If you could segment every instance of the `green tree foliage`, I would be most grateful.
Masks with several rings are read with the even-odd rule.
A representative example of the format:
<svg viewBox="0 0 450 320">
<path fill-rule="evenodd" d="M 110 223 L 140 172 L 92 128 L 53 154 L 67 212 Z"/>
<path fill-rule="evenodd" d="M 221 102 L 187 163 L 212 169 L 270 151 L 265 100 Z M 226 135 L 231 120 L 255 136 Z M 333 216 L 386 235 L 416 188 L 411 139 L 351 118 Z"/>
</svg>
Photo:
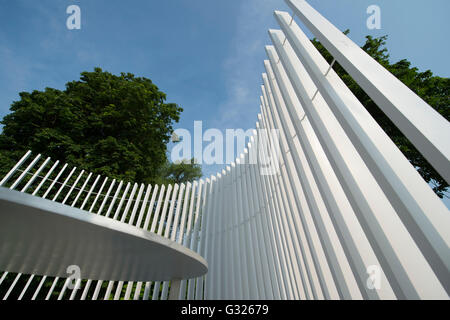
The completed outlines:
<svg viewBox="0 0 450 320">
<path fill-rule="evenodd" d="M 19 101 L 12 102 L 10 114 L 6 115 L 2 121 L 3 131 L 0 135 L 0 176 L 3 176 L 28 149 L 62 161 L 94 173 L 118 179 L 152 184 L 157 179 L 161 167 L 167 166 L 166 145 L 173 130 L 172 125 L 174 121 L 178 122 L 182 108 L 173 103 L 165 103 L 166 97 L 151 80 L 128 73 L 122 73 L 118 76 L 95 67 L 94 72 L 82 72 L 80 80 L 67 83 L 64 91 L 48 88 L 43 91 L 21 92 Z"/>
<path fill-rule="evenodd" d="M 394 75 L 449 121 L 450 121 L 450 79 L 436 76 L 429 70 L 420 73 L 416 67 L 411 67 L 411 63 L 407 60 L 403 59 L 395 63 L 390 62 L 387 48 L 385 47 L 387 36 L 376 38 L 370 36 L 366 36 L 366 42 L 361 48 Z M 448 184 L 425 159 L 420 153 L 390 120 L 363 90 L 359 86 L 343 68 L 336 61 L 333 68 L 368 111 L 393 141 L 426 181 L 432 185 L 435 192 L 441 198 L 448 193 Z M 331 55 L 323 46 L 319 41 L 313 38 L 312 42 L 330 64 L 334 58 Z M 343 33 L 348 34 L 349 30 L 347 30 Z"/>
<path fill-rule="evenodd" d="M 159 175 L 159 179 L 158 183 L 163 184 L 184 183 L 193 180 L 202 176 L 201 166 L 195 163 L 194 159 L 188 160 L 184 160 L 179 162 L 173 163 L 168 161 L 160 168 Z"/>
</svg>

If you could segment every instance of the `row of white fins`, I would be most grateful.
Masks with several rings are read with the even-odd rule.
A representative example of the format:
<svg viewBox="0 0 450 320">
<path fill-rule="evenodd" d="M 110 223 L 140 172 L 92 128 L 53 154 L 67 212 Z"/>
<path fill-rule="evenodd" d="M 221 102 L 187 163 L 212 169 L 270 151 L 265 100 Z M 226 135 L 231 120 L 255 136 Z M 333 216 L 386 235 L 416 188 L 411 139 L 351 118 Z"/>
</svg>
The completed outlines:
<svg viewBox="0 0 450 320">
<path fill-rule="evenodd" d="M 270 136 L 273 151 L 280 144 L 280 170 L 274 175 L 261 175 L 253 165 L 233 165 L 231 172 L 212 180 L 212 194 L 207 197 L 206 228 L 210 234 L 225 229 L 219 237 L 207 238 L 204 254 L 209 266 L 205 289 L 205 298 L 362 299 L 448 299 L 450 290 L 450 212 L 331 67 L 288 13 L 276 11 L 274 15 L 282 30 L 268 30 L 273 45 L 265 47 L 268 58 L 265 62 L 258 129 L 279 129 L 279 141 Z M 288 5 L 340 64 L 427 159 L 446 181 L 450 181 L 450 139 L 450 127 L 445 119 L 385 69 L 303 0 L 287 0 Z M 233 216 L 250 222 L 237 229 L 226 228 Z M 267 154 L 265 164 L 272 158 Z"/>
</svg>

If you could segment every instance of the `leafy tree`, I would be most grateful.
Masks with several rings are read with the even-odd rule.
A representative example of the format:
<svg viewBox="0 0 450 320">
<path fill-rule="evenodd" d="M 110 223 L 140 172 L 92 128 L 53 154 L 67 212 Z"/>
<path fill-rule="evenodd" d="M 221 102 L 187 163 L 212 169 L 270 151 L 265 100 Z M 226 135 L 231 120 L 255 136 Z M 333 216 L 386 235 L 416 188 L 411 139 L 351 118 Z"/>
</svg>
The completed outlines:
<svg viewBox="0 0 450 320">
<path fill-rule="evenodd" d="M 450 79 L 436 76 L 429 70 L 420 73 L 416 67 L 411 67 L 411 63 L 407 60 L 403 59 L 395 63 L 390 62 L 387 48 L 385 47 L 387 36 L 376 38 L 370 36 L 366 36 L 366 42 L 361 48 L 394 75 L 449 121 L 450 121 Z M 448 184 L 392 122 L 341 66 L 336 61 L 333 68 L 368 111 L 422 176 L 427 183 L 431 183 L 435 192 L 439 197 L 448 196 Z M 317 39 L 311 41 L 330 64 L 334 58 L 330 54 Z M 347 30 L 343 33 L 348 34 L 350 30 Z"/>
<path fill-rule="evenodd" d="M 157 178 L 161 167 L 167 165 L 166 145 L 173 130 L 172 125 L 174 121 L 178 122 L 182 108 L 173 103 L 165 103 L 166 95 L 149 79 L 135 76 L 129 73 L 114 75 L 96 67 L 93 72 L 82 72 L 80 80 L 67 83 L 64 91 L 46 87 L 45 91 L 21 92 L 19 101 L 12 102 L 11 112 L 2 119 L 3 131 L 0 135 L 0 173 L 2 177 L 28 149 L 59 160 L 95 173 L 114 178 L 145 183 L 153 183 Z"/>
<path fill-rule="evenodd" d="M 163 184 L 184 183 L 190 181 L 191 181 L 202 176 L 201 166 L 193 161 L 195 159 L 188 160 L 184 160 L 179 162 L 171 163 L 168 161 L 160 168 L 159 175 L 159 183 Z"/>
</svg>

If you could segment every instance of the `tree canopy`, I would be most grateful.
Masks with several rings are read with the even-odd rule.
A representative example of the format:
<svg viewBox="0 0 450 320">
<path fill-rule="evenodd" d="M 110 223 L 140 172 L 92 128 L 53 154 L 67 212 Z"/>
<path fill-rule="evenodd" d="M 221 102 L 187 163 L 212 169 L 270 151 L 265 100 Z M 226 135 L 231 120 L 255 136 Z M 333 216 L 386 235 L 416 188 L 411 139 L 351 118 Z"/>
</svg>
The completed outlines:
<svg viewBox="0 0 450 320">
<path fill-rule="evenodd" d="M 160 168 L 159 175 L 159 184 L 164 184 L 185 183 L 194 179 L 202 176 L 202 171 L 200 165 L 194 162 L 194 159 L 189 160 L 185 159 L 182 161 L 172 163 L 168 161 Z"/>
<path fill-rule="evenodd" d="M 47 88 L 43 91 L 20 92 L 20 100 L 13 102 L 10 109 L 11 113 L 5 116 L 1 122 L 4 126 L 0 138 L 0 174 L 4 175 L 28 149 L 94 173 L 114 178 L 143 183 L 155 183 L 161 173 L 161 167 L 166 166 L 167 158 L 167 144 L 173 131 L 173 122 L 178 122 L 183 109 L 174 103 L 165 103 L 166 97 L 150 79 L 137 77 L 130 73 L 115 75 L 96 67 L 93 72 L 82 72 L 79 80 L 66 83 L 65 90 Z M 189 177 L 197 178 L 201 175 L 201 171 Z"/>
<path fill-rule="evenodd" d="M 388 50 L 386 46 L 387 35 L 376 38 L 370 36 L 366 36 L 366 42 L 361 48 L 394 75 L 438 112 L 450 122 L 450 78 L 443 78 L 435 75 L 429 70 L 420 73 L 417 67 L 411 67 L 411 63 L 406 58 L 392 64 L 389 60 Z M 427 183 L 431 184 L 436 194 L 441 198 L 448 193 L 448 184 L 428 162 L 422 155 L 372 100 L 359 86 L 343 68 L 336 61 L 333 68 L 377 122 L 402 152 L 410 162 L 418 171 Z M 317 39 L 313 39 L 312 42 L 330 64 L 334 58 L 330 54 Z M 348 34 L 350 30 L 347 30 L 343 33 Z M 448 137 L 443 137 L 443 139 L 448 139 Z"/>
</svg>

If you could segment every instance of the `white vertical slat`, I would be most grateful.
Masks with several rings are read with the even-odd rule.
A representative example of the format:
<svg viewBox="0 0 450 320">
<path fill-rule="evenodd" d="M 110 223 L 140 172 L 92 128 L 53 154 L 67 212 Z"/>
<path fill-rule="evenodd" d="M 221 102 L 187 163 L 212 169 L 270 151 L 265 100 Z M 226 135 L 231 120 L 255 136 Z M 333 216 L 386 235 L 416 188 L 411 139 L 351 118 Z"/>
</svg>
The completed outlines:
<svg viewBox="0 0 450 320">
<path fill-rule="evenodd" d="M 235 160 L 235 166 L 234 170 L 235 174 L 235 188 L 234 192 L 235 200 L 235 228 L 239 241 L 238 245 L 241 263 L 240 266 L 240 272 L 243 290 L 242 293 L 242 299 L 250 299 L 254 293 L 254 287 L 251 283 L 253 279 L 250 275 L 250 268 L 249 266 L 251 262 L 249 257 L 250 253 L 250 248 L 246 233 L 246 225 L 243 214 L 243 204 L 241 182 L 242 177 L 240 169 L 241 165 L 241 160 L 239 156 Z"/>
<path fill-rule="evenodd" d="M 41 188 L 47 180 L 52 173 L 53 173 L 54 169 L 58 166 L 59 162 L 59 160 L 57 160 L 46 174 L 42 180 L 33 192 L 32 195 L 36 195 L 37 193 Z"/>
<path fill-rule="evenodd" d="M 119 185 L 118 185 L 110 204 L 107 211 L 105 215 L 105 217 L 109 217 L 110 214 L 112 210 L 118 195 L 122 187 L 123 183 L 123 181 L 120 181 Z M 104 207 L 108 200 L 108 197 L 111 191 L 115 184 L 116 180 L 114 179 L 111 184 L 109 189 L 108 190 L 107 194 L 104 199 L 101 205 L 97 214 L 99 214 L 100 215 Z"/>
<path fill-rule="evenodd" d="M 72 290 L 71 294 L 69 298 L 69 300 L 74 300 L 75 297 L 78 291 L 78 289 L 80 289 L 82 279 L 77 279 L 76 284 L 75 282 L 75 286 Z"/>
<path fill-rule="evenodd" d="M 32 152 L 30 151 L 32 150 L 28 150 L 25 154 L 14 166 L 5 176 L 0 182 L 0 186 L 3 186 L 6 182 L 10 181 L 9 180 L 19 167 L 28 159 Z"/>
<path fill-rule="evenodd" d="M 33 175 L 32 177 L 22 189 L 21 192 L 25 192 L 39 175 L 42 170 L 44 169 L 50 160 L 50 157 L 48 157 L 41 165 L 38 169 Z"/>
<path fill-rule="evenodd" d="M 22 300 L 22 299 L 31 283 L 35 276 L 33 273 L 28 279 L 26 284 L 20 294 L 17 300 Z"/>
<path fill-rule="evenodd" d="M 140 200 L 145 187 L 144 183 L 143 185 L 142 183 L 141 186 L 139 190 L 138 195 L 135 201 L 135 202 L 128 224 L 133 225 L 136 213 L 138 209 L 141 204 Z M 146 203 L 144 202 L 142 202 L 142 206 L 145 208 Z"/>
<path fill-rule="evenodd" d="M 183 214 L 181 221 L 183 222 L 182 227 L 179 238 L 178 238 L 177 242 L 188 248 L 192 249 L 190 246 L 191 228 L 192 222 L 192 218 L 194 211 L 195 200 L 195 196 L 198 184 L 198 181 L 193 181 L 193 183 L 187 183 L 188 189 L 186 193 L 185 203 L 189 210 L 183 208 Z M 178 299 L 181 300 L 185 300 L 187 295 L 187 279 L 182 279 L 180 286 L 180 293 Z M 188 205 L 188 201 L 189 189 L 190 191 L 190 200 Z M 184 225 L 183 221 L 187 221 Z M 185 215 L 187 212 L 187 217 L 183 215 Z"/>
<path fill-rule="evenodd" d="M 127 202 L 127 203 L 121 217 L 120 222 L 124 222 L 128 214 L 128 212 L 134 200 L 134 196 L 136 192 L 138 185 L 139 184 L 135 183 L 132 190 Z M 114 297 L 114 301 L 120 299 L 121 294 L 124 282 L 125 281 L 119 281 L 117 285 L 116 290 Z M 124 300 L 128 300 L 131 291 L 130 291 L 132 287 L 132 283 L 130 280 L 127 285 L 127 289 L 126 290 Z M 135 205 L 134 207 L 138 206 L 139 202 L 139 199 L 136 199 Z M 140 189 L 143 190 L 142 186 Z M 125 197 L 124 195 L 123 200 Z M 138 193 L 141 194 L 141 192 Z"/>
<path fill-rule="evenodd" d="M 212 265 L 208 265 L 210 271 L 205 276 L 205 299 L 214 299 L 213 284 L 215 279 L 216 273 L 216 263 L 215 258 L 217 254 L 214 247 L 217 239 L 215 232 L 216 224 L 218 216 L 219 202 L 218 200 L 219 198 L 221 186 L 221 179 L 222 177 L 220 173 L 217 173 L 214 177 L 215 181 L 215 185 L 211 199 L 211 208 L 206 214 L 209 216 L 207 228 L 208 229 L 206 241 L 206 253 L 205 257 Z"/>
<path fill-rule="evenodd" d="M 152 195 L 149 206 L 148 207 L 147 215 L 146 215 L 143 227 L 144 230 L 148 230 L 149 223 L 154 211 L 154 205 L 155 201 L 158 191 L 158 185 L 155 185 L 153 189 Z"/>
<path fill-rule="evenodd" d="M 62 202 L 62 204 L 65 204 L 71 194 L 76 186 L 83 175 L 85 171 L 83 169 L 79 174 L 72 186 L 70 187 L 69 191 L 64 198 Z M 58 191 L 58 192 L 53 199 L 55 201 L 57 198 L 59 194 L 63 189 L 66 183 L 67 183 L 71 176 L 71 174 L 66 178 L 66 179 L 61 187 Z M 74 171 L 73 169 L 71 173 L 72 173 Z"/>
<path fill-rule="evenodd" d="M 167 203 L 167 201 L 163 201 L 164 194 L 166 194 L 166 198 L 170 197 L 170 193 L 172 189 L 172 187 L 170 184 L 167 188 L 167 190 L 165 193 L 165 187 L 163 184 L 161 187 L 160 194 L 158 198 L 157 206 L 156 207 L 155 212 L 150 230 L 150 232 L 156 232 L 156 228 L 158 224 L 159 220 L 159 215 L 161 207 L 164 204 L 162 203 Z"/>
<path fill-rule="evenodd" d="M 230 299 L 240 299 L 242 296 L 242 287 L 241 276 L 239 272 L 240 261 L 236 234 L 235 225 L 235 218 L 234 201 L 235 163 L 231 162 L 228 171 L 228 183 L 227 202 L 231 208 L 228 211 L 228 230 L 230 242 L 229 244 L 230 260 L 230 269 L 228 274 L 230 279 L 231 285 L 231 290 L 233 295 Z"/>
<path fill-rule="evenodd" d="M 135 183 L 134 182 L 133 187 L 127 202 L 120 218 L 120 222 L 125 222 L 126 218 L 127 218 L 128 212 L 132 204 L 133 204 L 134 198 L 138 185 L 139 184 Z M 138 203 L 137 201 L 136 203 Z"/>
<path fill-rule="evenodd" d="M 124 281 L 118 281 L 117 284 L 114 296 L 113 295 L 113 300 L 119 300 L 122 293 L 122 292 Z"/>
<path fill-rule="evenodd" d="M 109 300 L 109 298 L 110 298 L 114 283 L 114 281 L 109 281 L 108 284 L 107 288 L 105 292 L 103 300 Z"/>
<path fill-rule="evenodd" d="M 174 185 L 174 190 L 172 196 L 170 207 L 170 209 L 167 215 L 167 219 L 165 223 L 164 233 L 163 233 L 166 238 L 170 239 L 171 237 L 171 231 L 173 231 L 177 227 L 173 225 L 175 215 L 178 215 L 180 211 L 180 204 L 183 194 L 184 188 L 185 190 L 185 186 L 183 183 L 179 185 L 177 184 Z"/>
<path fill-rule="evenodd" d="M 159 213 L 163 202 L 163 198 L 165 191 L 165 185 L 162 185 L 160 191 L 155 212 L 152 219 L 153 219 L 150 229 L 150 232 L 155 232 L 159 217 Z M 150 290 L 151 282 L 147 282 L 145 287 L 143 299 L 146 300 L 149 298 L 150 294 Z M 150 221 L 150 217 L 148 214 L 147 219 L 146 226 L 144 226 L 144 229 L 147 229 L 147 227 Z M 170 184 L 167 191 L 167 198 L 169 195 L 172 187 Z M 153 206 L 151 202 L 149 210 L 151 210 Z M 153 290 L 155 290 L 155 286 L 154 284 Z M 153 296 L 152 294 L 152 298 L 153 300 Z M 156 190 L 157 192 L 157 187 Z M 153 195 L 152 198 L 153 200 Z"/>
<path fill-rule="evenodd" d="M 98 212 L 97 210 L 96 214 L 100 215 L 105 205 L 109 198 L 109 194 L 110 194 L 115 184 L 116 180 L 114 178 L 111 182 L 107 192 L 104 196 L 104 198 L 100 206 Z M 92 212 L 98 200 L 99 196 L 101 196 L 105 185 L 108 179 L 108 177 L 105 177 L 104 181 L 94 201 L 89 210 L 89 212 Z"/>
<path fill-rule="evenodd" d="M 210 201 L 208 200 L 212 193 L 212 188 L 215 180 L 214 178 L 214 182 L 211 176 L 211 179 L 206 178 L 205 189 L 205 195 L 203 200 L 201 220 L 199 222 L 199 227 L 201 224 L 201 229 L 197 229 L 197 236 L 199 239 L 198 250 L 197 252 L 205 258 L 205 248 L 206 236 L 208 231 L 207 226 L 208 217 L 207 213 L 210 205 Z M 195 295 L 194 300 L 202 300 L 203 298 L 204 288 L 203 284 L 204 280 L 204 276 L 196 277 Z"/>
<path fill-rule="evenodd" d="M 67 167 L 69 165 L 67 164 L 66 163 L 58 173 L 54 180 L 53 180 L 51 184 L 42 197 L 45 199 L 49 193 L 52 189 L 53 187 L 58 181 L 60 177 L 63 173 Z M 73 171 L 76 169 L 74 168 L 72 171 Z"/>
<path fill-rule="evenodd" d="M 252 222 L 250 219 L 248 202 L 250 201 L 247 196 L 245 179 L 246 179 L 245 173 L 245 169 L 246 161 L 244 155 L 245 154 L 241 154 L 239 160 L 241 164 L 237 167 L 239 174 L 239 183 L 237 187 L 241 200 L 241 218 L 243 223 L 243 227 L 245 236 L 247 264 L 248 276 L 250 285 L 249 296 L 250 299 L 258 299 L 258 284 L 256 263 L 255 254 L 255 245 L 254 240 L 252 237 L 252 230 L 250 226 Z"/>
<path fill-rule="evenodd" d="M 23 179 L 34 166 L 37 163 L 41 156 L 41 154 L 38 154 L 33 160 L 22 173 L 14 182 L 10 187 L 9 189 L 13 190 Z"/>
<path fill-rule="evenodd" d="M 1 284 L 4 280 L 8 274 L 8 271 L 4 271 L 1 278 L 0 279 L 0 286 Z"/>
<path fill-rule="evenodd" d="M 186 217 L 188 209 L 188 207 L 191 207 L 190 212 L 190 216 L 192 213 L 192 209 L 193 199 L 195 198 L 191 197 L 191 202 L 189 202 L 189 195 L 193 193 L 193 189 L 191 193 L 192 185 L 189 181 L 186 185 L 185 197 L 183 203 L 183 207 L 181 216 L 180 221 L 180 228 L 178 233 L 178 237 L 174 236 L 172 240 L 176 241 L 178 243 L 183 243 L 183 240 L 186 234 L 185 231 L 187 229 L 187 225 Z"/>
<path fill-rule="evenodd" d="M 64 198 L 62 202 L 62 204 L 66 204 L 65 203 L 71 194 L 73 190 L 76 186 L 81 177 L 84 173 L 84 170 L 82 170 L 79 174 L 72 186 L 71 186 L 69 191 Z M 55 202 L 61 192 L 62 191 L 74 172 L 75 172 L 76 167 L 75 167 L 66 178 L 64 182 L 61 186 L 57 193 L 53 198 L 52 200 Z"/>
<path fill-rule="evenodd" d="M 232 209 L 231 213 L 232 225 L 232 230 L 234 242 L 234 256 L 235 264 L 234 268 L 235 280 L 237 291 L 236 299 L 240 300 L 248 297 L 245 290 L 249 286 L 244 277 L 244 259 L 242 255 L 242 242 L 240 234 L 239 229 L 240 222 L 238 216 L 238 210 L 237 191 L 236 187 L 237 183 L 237 171 L 236 167 L 239 165 L 235 162 L 231 162 L 231 177 L 233 185 L 231 189 L 231 197 Z"/>
<path fill-rule="evenodd" d="M 180 220 L 180 213 L 185 210 L 182 210 L 182 207 L 186 207 L 186 203 L 182 200 L 188 196 L 187 190 L 187 186 L 183 183 L 181 183 L 178 198 L 176 204 L 175 216 L 174 216 L 172 224 L 172 229 L 167 234 L 167 235 L 172 241 L 176 241 L 176 239 L 178 232 L 181 232 L 181 226 L 179 226 Z"/>
<path fill-rule="evenodd" d="M 257 232 L 256 227 L 256 210 L 254 206 L 253 197 L 253 193 L 251 192 L 250 169 L 250 158 L 249 156 L 251 151 L 248 149 L 250 145 L 247 143 L 247 149 L 243 151 L 245 156 L 243 168 L 244 172 L 243 189 L 245 193 L 246 202 L 248 206 L 247 215 L 248 222 L 251 232 L 251 243 L 253 246 L 255 268 L 255 272 L 258 289 L 257 295 L 254 299 L 266 299 L 266 285 L 267 279 L 263 275 L 262 266 L 264 262 L 262 261 L 260 251 L 260 239 Z"/>
<path fill-rule="evenodd" d="M 136 224 L 136 225 L 139 229 L 144 215 L 147 204 L 148 199 L 150 195 L 151 191 L 152 188 L 150 184 L 147 187 L 144 198 L 142 202 L 141 208 Z M 140 295 L 142 284 L 143 283 L 139 281 L 136 285 L 135 290 L 134 297 L 133 295 L 133 300 L 138 300 Z M 151 212 L 151 207 L 152 209 L 151 205 L 149 209 L 149 215 Z"/>
<path fill-rule="evenodd" d="M 133 300 L 138 300 L 140 296 L 143 282 L 137 282 L 136 285 L 133 297 Z"/>
<path fill-rule="evenodd" d="M 67 288 L 69 283 L 71 280 L 70 278 L 66 278 L 66 281 L 65 281 L 63 286 L 58 296 L 57 300 L 62 300 L 63 297 Z M 77 285 L 79 280 L 80 282 L 81 280 L 80 278 L 78 281 L 77 279 Z"/>
<path fill-rule="evenodd" d="M 224 168 L 221 173 L 221 177 L 220 186 L 221 191 L 219 195 L 218 210 L 218 216 L 216 222 L 215 228 L 216 238 L 216 242 L 214 248 L 217 252 L 216 259 L 215 257 L 216 265 L 216 273 L 214 278 L 213 291 L 213 295 L 214 299 L 223 299 L 227 291 L 226 274 L 226 270 L 223 266 L 226 264 L 225 237 L 225 209 L 226 205 L 225 200 L 225 194 L 227 190 L 227 175 L 228 173 Z"/>
<path fill-rule="evenodd" d="M 61 278 L 59 277 L 55 277 L 54 281 L 53 281 L 51 286 L 45 298 L 45 300 L 49 300 L 59 279 Z"/>
<path fill-rule="evenodd" d="M 181 204 L 184 194 L 185 188 L 185 184 L 181 183 L 179 188 L 178 197 L 175 203 L 176 207 L 175 212 L 175 217 L 173 213 L 173 208 L 167 223 L 165 232 L 165 236 L 173 241 L 175 239 L 177 232 L 180 212 L 181 210 Z M 169 281 L 164 281 L 162 290 L 161 295 L 161 300 L 167 300 Z M 179 281 L 176 279 L 171 281 L 172 284 L 174 280 L 175 281 Z"/>
<path fill-rule="evenodd" d="M 141 209 L 139 213 L 138 218 L 136 222 L 136 227 L 140 228 L 141 223 L 143 219 L 148 202 L 148 199 L 150 195 L 152 188 L 153 187 L 149 184 L 147 187 L 144 198 L 142 204 Z"/>
<path fill-rule="evenodd" d="M 257 282 L 255 266 L 253 242 L 252 243 L 249 225 L 250 222 L 247 218 L 247 214 L 248 210 L 246 194 L 244 184 L 244 168 L 245 162 L 243 153 L 241 153 L 236 160 L 237 181 L 236 186 L 238 198 L 239 199 L 238 204 L 239 208 L 238 212 L 239 216 L 241 232 L 243 233 L 244 243 L 243 241 L 244 249 L 244 253 L 246 264 L 245 276 L 248 280 L 249 285 L 248 296 L 249 299 L 256 299 L 257 293 Z"/>
<path fill-rule="evenodd" d="M 222 191 L 220 196 L 219 218 L 217 223 L 218 235 L 218 240 L 217 244 L 216 249 L 219 252 L 217 262 L 217 279 L 215 291 L 215 299 L 225 299 L 225 295 L 227 291 L 228 284 L 226 276 L 226 268 L 224 268 L 227 260 L 225 246 L 225 240 L 226 242 L 225 234 L 226 210 L 227 203 L 225 201 L 225 197 L 227 177 L 228 171 L 222 169 Z"/>
<path fill-rule="evenodd" d="M 126 199 L 131 183 L 129 182 L 128 182 L 123 192 L 119 202 L 118 206 L 115 211 L 113 218 L 113 220 L 119 220 L 119 218 L 122 206 Z M 117 189 L 116 194 L 118 194 L 120 187 L 119 185 L 118 191 Z M 112 206 L 110 206 L 110 209 L 112 209 Z M 108 212 L 107 215 L 108 217 Z M 108 211 L 109 213 L 109 210 Z"/>
<path fill-rule="evenodd" d="M 17 282 L 20 278 L 22 274 L 20 273 L 18 273 L 12 283 L 9 288 L 5 294 L 3 298 L 3 300 L 6 300 L 12 291 L 15 286 Z"/>
<path fill-rule="evenodd" d="M 211 244 L 212 254 L 213 259 L 214 263 L 214 274 L 211 278 L 210 295 L 211 299 L 218 299 L 218 290 L 221 285 L 219 278 L 221 254 L 219 243 L 221 239 L 220 238 L 220 220 L 222 213 L 222 196 L 224 184 L 224 172 L 219 173 L 220 175 L 218 182 L 218 188 L 217 188 L 215 212 L 214 222 L 212 226 L 211 234 L 214 240 Z"/>
<path fill-rule="evenodd" d="M 88 193 L 83 201 L 82 206 L 81 204 L 80 209 L 84 210 L 83 209 L 91 195 L 97 184 L 99 179 L 100 179 L 100 175 L 97 175 L 96 180 L 95 178 L 94 182 L 88 192 Z M 87 181 L 84 183 L 87 184 Z"/>
<path fill-rule="evenodd" d="M 230 200 L 232 181 L 231 167 L 227 165 L 226 169 L 225 188 L 224 196 L 223 215 L 224 222 L 223 223 L 223 228 L 225 228 L 223 244 L 224 248 L 224 262 L 223 260 L 224 268 L 223 280 L 225 283 L 225 290 L 224 299 L 234 299 L 236 295 L 235 282 L 233 272 L 233 267 L 235 264 L 233 252 L 234 252 L 232 234 L 232 221 L 230 211 L 228 208 Z"/>
<path fill-rule="evenodd" d="M 145 288 L 144 289 L 143 300 L 148 300 L 150 294 L 151 282 L 146 282 Z"/>
<path fill-rule="evenodd" d="M 160 205 L 164 190 L 164 186 L 161 187 L 160 196 L 157 207 L 154 214 L 153 213 L 154 203 L 157 195 L 158 189 L 158 185 L 155 185 L 150 203 L 148 209 L 147 215 L 144 224 L 143 229 L 148 231 L 148 227 L 150 222 L 150 218 L 153 216 L 153 220 L 156 224 L 155 220 L 156 221 Z M 146 282 L 145 288 L 144 289 L 143 300 L 147 300 L 149 296 L 150 292 L 150 290 L 151 282 Z"/>
<path fill-rule="evenodd" d="M 98 283 L 97 284 L 94 291 L 92 298 L 92 300 L 97 300 L 99 294 L 102 286 L 103 282 L 104 281 L 100 280 L 96 282 Z"/>
<path fill-rule="evenodd" d="M 172 185 L 169 185 L 167 191 L 162 211 L 161 217 L 159 218 L 158 225 L 158 229 L 157 234 L 162 236 L 163 235 L 163 231 L 166 221 L 167 211 L 169 205 L 169 201 L 171 203 L 169 213 L 169 217 L 172 213 L 172 212 L 176 197 L 179 186 L 175 183 L 173 188 Z M 158 300 L 160 291 L 160 287 L 161 283 L 160 281 L 155 281 L 154 286 L 152 297 L 152 300 Z M 172 190 L 173 190 L 172 197 L 173 198 L 170 198 Z"/>
<path fill-rule="evenodd" d="M 208 264 L 209 269 L 213 272 L 208 272 L 204 277 L 204 300 L 212 299 L 212 288 L 211 286 L 213 282 L 214 268 L 215 267 L 213 257 L 213 242 L 214 240 L 213 236 L 215 219 L 217 214 L 217 199 L 220 177 L 220 173 L 217 173 L 216 176 L 211 176 L 211 181 L 214 182 L 211 197 L 208 204 L 208 211 L 205 212 L 206 223 L 205 234 L 205 251 L 204 255 L 205 259 L 211 263 L 211 265 Z"/>
<path fill-rule="evenodd" d="M 35 300 L 41 289 L 47 277 L 45 274 L 41 279 L 31 299 L 31 300 Z"/>
<path fill-rule="evenodd" d="M 71 207 L 75 207 L 76 204 L 79 198 L 83 193 L 85 188 L 87 185 L 89 181 L 92 176 L 92 173 L 89 173 L 89 174 L 79 191 L 76 197 L 73 201 L 71 205 Z M 75 187 L 77 185 L 77 181 L 76 180 L 73 187 Z"/>
<path fill-rule="evenodd" d="M 105 177 L 102 184 L 99 189 L 95 198 L 89 209 L 89 212 L 92 212 L 99 198 L 102 194 L 104 188 L 108 180 L 108 177 Z M 93 188 L 90 189 L 93 190 Z M 107 197 L 106 195 L 105 199 Z M 112 184 L 111 185 L 112 187 Z"/>
<path fill-rule="evenodd" d="M 85 284 L 82 294 L 80 298 L 80 300 L 85 300 L 87 296 L 89 290 L 92 283 L 92 279 L 88 279 L 86 283 Z M 94 300 L 93 298 L 92 300 Z"/>
<path fill-rule="evenodd" d="M 131 296 L 131 292 L 133 288 L 134 283 L 133 281 L 129 281 L 128 280 L 127 285 L 126 291 L 124 296 L 124 300 L 129 300 L 130 296 Z"/>
<path fill-rule="evenodd" d="M 198 187 L 197 200 L 195 210 L 195 215 L 192 222 L 194 227 L 190 234 L 190 237 L 188 238 L 189 242 L 190 249 L 191 249 L 198 253 L 199 251 L 199 241 L 198 237 L 199 227 L 201 220 L 201 216 L 199 219 L 200 212 L 200 208 L 205 197 L 207 187 L 206 183 L 200 178 Z M 187 285 L 187 299 L 192 301 L 195 297 L 195 289 L 196 279 L 189 279 Z M 190 223 L 187 224 L 190 226 Z"/>
</svg>

